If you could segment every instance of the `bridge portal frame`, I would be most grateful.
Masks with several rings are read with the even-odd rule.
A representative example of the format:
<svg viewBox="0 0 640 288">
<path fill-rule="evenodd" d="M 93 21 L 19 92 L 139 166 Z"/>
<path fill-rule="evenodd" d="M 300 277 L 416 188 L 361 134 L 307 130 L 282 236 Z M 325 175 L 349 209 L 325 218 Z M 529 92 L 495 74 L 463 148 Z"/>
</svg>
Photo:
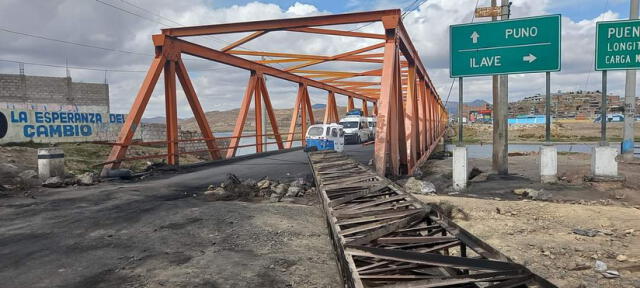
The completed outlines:
<svg viewBox="0 0 640 288">
<path fill-rule="evenodd" d="M 372 102 L 377 120 L 375 148 L 375 165 L 377 174 L 396 176 L 413 173 L 428 157 L 445 133 L 447 113 L 437 92 L 401 20 L 401 10 L 394 9 L 366 12 L 198 26 L 163 29 L 161 34 L 152 35 L 155 51 L 155 56 L 123 126 L 105 164 L 104 169 L 117 169 L 122 162 L 133 158 L 126 158 L 127 148 L 133 144 L 132 139 L 160 75 L 164 70 L 167 135 L 167 153 L 155 156 L 166 157 L 168 165 L 179 165 L 179 143 L 185 141 L 205 141 L 210 159 L 235 157 L 240 141 L 252 100 L 256 118 L 256 152 L 262 152 L 262 139 L 267 133 L 261 129 L 262 103 L 264 103 L 278 149 L 291 148 L 296 134 L 297 123 L 300 115 L 302 128 L 300 132 L 303 143 L 308 119 L 311 124 L 315 122 L 307 87 L 315 87 L 329 92 L 323 122 L 337 122 L 339 118 L 335 94 L 346 96 L 348 109 L 354 109 L 354 99 L 361 99 L 363 112 L 368 114 L 368 103 Z M 182 58 L 182 53 L 251 71 L 250 76 L 231 139 L 229 147 L 225 148 L 218 147 Z M 383 40 L 383 42 L 332 56 L 237 50 L 233 49 L 273 31 L 285 31 Z M 280 133 L 264 78 L 265 74 L 298 84 L 298 91 L 288 133 Z M 176 96 L 176 75 L 182 87 L 202 134 L 202 138 L 185 140 L 178 138 L 178 128 Z M 252 33 L 218 50 L 190 42 L 179 37 L 248 32 Z M 330 61 L 344 61 L 381 64 L 382 68 L 358 72 L 315 70 L 301 69 Z M 384 34 L 367 33 L 317 27 L 352 24 L 380 21 L 384 28 Z M 275 57 L 275 60 L 248 60 L 239 55 Z M 267 64 L 289 62 L 301 63 L 281 69 L 273 67 Z M 348 78 L 379 76 L 381 81 L 359 81 Z M 366 53 L 381 48 L 383 53 Z M 288 136 L 286 141 L 282 140 L 284 134 Z"/>
</svg>

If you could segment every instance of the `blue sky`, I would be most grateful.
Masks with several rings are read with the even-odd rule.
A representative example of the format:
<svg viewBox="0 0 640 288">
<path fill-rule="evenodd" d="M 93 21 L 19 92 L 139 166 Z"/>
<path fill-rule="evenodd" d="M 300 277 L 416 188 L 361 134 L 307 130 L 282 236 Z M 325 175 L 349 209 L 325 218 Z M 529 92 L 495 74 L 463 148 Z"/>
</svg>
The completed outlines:
<svg viewBox="0 0 640 288">
<path fill-rule="evenodd" d="M 550 13 L 554 13 L 561 14 L 575 21 L 578 21 L 586 19 L 591 19 L 596 17 L 605 11 L 610 10 L 613 12 L 617 13 L 624 17 L 628 17 L 629 13 L 629 0 L 574 0 L 572 1 L 566 0 L 560 1 L 551 1 L 549 4 Z"/>
</svg>

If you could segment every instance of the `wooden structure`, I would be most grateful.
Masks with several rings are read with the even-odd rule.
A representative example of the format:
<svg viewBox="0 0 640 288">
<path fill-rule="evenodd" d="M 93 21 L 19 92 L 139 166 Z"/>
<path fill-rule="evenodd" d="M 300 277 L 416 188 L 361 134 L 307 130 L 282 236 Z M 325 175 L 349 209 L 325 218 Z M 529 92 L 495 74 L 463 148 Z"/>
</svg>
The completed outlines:
<svg viewBox="0 0 640 288">
<path fill-rule="evenodd" d="M 525 266 L 512 262 L 509 258 L 451 221 L 444 210 L 436 204 L 425 204 L 397 186 L 391 180 L 377 175 L 367 167 L 339 153 L 333 152 L 311 152 L 309 158 L 334 245 L 346 287 L 552 287 L 556 286 L 528 270 Z"/>
<path fill-rule="evenodd" d="M 126 152 L 160 75 L 164 71 L 167 135 L 167 153 L 153 156 L 165 157 L 169 165 L 177 165 L 179 160 L 179 141 L 205 141 L 211 158 L 234 157 L 242 137 L 255 137 L 256 152 L 262 152 L 263 137 L 268 133 L 262 130 L 262 109 L 263 102 L 273 132 L 267 136 L 273 136 L 279 149 L 290 148 L 298 132 L 304 138 L 308 121 L 315 124 L 307 87 L 314 87 L 327 91 L 327 106 L 323 121 L 336 122 L 339 118 L 335 97 L 339 95 L 346 96 L 348 109 L 355 108 L 355 99 L 361 99 L 363 112 L 369 115 L 368 104 L 372 103 L 377 120 L 375 151 L 375 165 L 378 173 L 396 175 L 411 173 L 426 159 L 444 133 L 447 118 L 446 111 L 402 22 L 400 9 L 368 12 L 272 20 L 164 29 L 161 34 L 153 35 L 156 55 L 106 163 L 105 170 L 118 168 L 121 162 L 133 158 L 126 158 Z M 250 76 L 229 147 L 218 147 L 181 57 L 185 54 L 248 70 Z M 335 55 L 317 55 L 241 50 L 240 46 L 273 31 L 285 31 L 293 33 L 319 34 L 367 39 L 375 44 Z M 288 133 L 282 133 L 276 120 L 265 80 L 266 75 L 298 83 L 298 92 Z M 184 91 L 202 133 L 202 138 L 182 140 L 177 138 L 176 75 Z M 185 37 L 223 34 L 250 33 L 225 47 L 215 49 L 186 41 Z M 314 70 L 309 67 L 328 62 L 370 63 L 378 68 L 363 71 Z M 380 22 L 384 30 L 378 34 L 336 29 L 354 24 Z M 256 124 L 255 136 L 242 134 L 253 99 Z M 283 64 L 292 66 L 276 68 L 270 64 Z M 301 121 L 301 129 L 297 131 L 297 121 Z M 250 57 L 271 57 L 268 59 L 255 59 Z"/>
</svg>

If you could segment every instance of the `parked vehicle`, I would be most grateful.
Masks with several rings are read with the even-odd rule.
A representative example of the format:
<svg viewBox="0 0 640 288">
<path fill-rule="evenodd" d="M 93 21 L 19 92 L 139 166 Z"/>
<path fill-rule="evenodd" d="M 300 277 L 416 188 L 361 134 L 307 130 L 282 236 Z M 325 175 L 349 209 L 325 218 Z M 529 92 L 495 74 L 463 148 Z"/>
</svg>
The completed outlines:
<svg viewBox="0 0 640 288">
<path fill-rule="evenodd" d="M 358 144 L 367 141 L 371 139 L 371 135 L 366 117 L 355 115 L 348 115 L 341 119 L 339 124 L 342 126 L 345 134 L 345 143 L 353 143 Z"/>
<path fill-rule="evenodd" d="M 305 151 L 311 151 L 334 150 L 338 152 L 342 152 L 344 147 L 344 132 L 342 126 L 335 123 L 329 124 L 319 124 L 311 125 L 306 132 L 305 141 L 306 142 Z"/>
<path fill-rule="evenodd" d="M 355 108 L 357 109 L 353 109 L 349 111 L 347 111 L 346 115 L 349 116 L 363 116 L 363 111 L 361 109 Z"/>
<path fill-rule="evenodd" d="M 374 140 L 375 138 L 376 127 L 377 121 L 377 117 L 367 117 L 367 122 L 370 132 L 370 140 Z"/>
<path fill-rule="evenodd" d="M 623 122 L 624 120 L 624 115 L 620 114 L 607 114 L 607 122 Z M 601 115 L 598 115 L 594 120 L 595 123 L 597 123 L 601 122 Z"/>
</svg>

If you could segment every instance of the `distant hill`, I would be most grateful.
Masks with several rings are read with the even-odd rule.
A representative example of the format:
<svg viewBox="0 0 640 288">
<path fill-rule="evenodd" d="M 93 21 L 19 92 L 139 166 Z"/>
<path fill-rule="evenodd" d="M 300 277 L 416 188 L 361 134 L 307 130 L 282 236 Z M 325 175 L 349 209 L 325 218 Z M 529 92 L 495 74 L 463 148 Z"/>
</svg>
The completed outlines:
<svg viewBox="0 0 640 288">
<path fill-rule="evenodd" d="M 312 109 L 324 109 L 326 106 L 326 104 L 313 104 L 312 107 Z"/>
<path fill-rule="evenodd" d="M 458 111 L 458 102 L 456 101 L 448 101 L 450 102 L 446 103 L 446 108 L 449 114 L 452 115 L 457 115 Z M 484 100 L 477 99 L 470 102 L 464 102 L 465 105 L 472 106 L 480 106 L 486 104 L 490 104 L 490 103 Z"/>
<path fill-rule="evenodd" d="M 144 118 L 141 119 L 142 124 L 143 123 L 162 124 L 166 123 L 165 117 L 159 116 L 156 117 Z"/>
<path fill-rule="evenodd" d="M 214 111 L 204 112 L 212 130 L 216 132 L 222 132 L 233 131 L 236 119 L 240 109 L 232 109 L 234 110 L 220 111 Z M 292 110 L 290 107 L 289 109 L 274 109 L 274 113 L 278 123 L 279 129 L 282 133 L 286 133 L 290 125 Z M 183 130 L 198 131 L 198 127 L 194 117 L 179 120 L 179 124 Z M 316 104 L 312 106 L 314 116 L 316 123 L 320 123 L 323 121 L 325 104 Z M 255 114 L 252 108 L 248 112 L 246 121 L 244 131 L 255 131 Z M 346 107 L 338 106 L 338 115 L 341 116 L 346 114 Z M 267 126 L 270 126 L 270 122 L 267 120 Z M 318 105 L 322 105 L 322 108 L 317 108 Z"/>
</svg>

